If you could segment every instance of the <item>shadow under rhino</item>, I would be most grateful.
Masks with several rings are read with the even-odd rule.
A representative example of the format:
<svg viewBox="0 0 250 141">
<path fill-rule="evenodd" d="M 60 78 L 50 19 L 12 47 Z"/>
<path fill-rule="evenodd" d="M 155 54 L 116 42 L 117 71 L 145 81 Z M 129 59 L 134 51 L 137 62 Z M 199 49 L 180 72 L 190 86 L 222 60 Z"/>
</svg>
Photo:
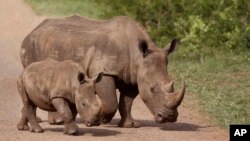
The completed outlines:
<svg viewBox="0 0 250 141">
<path fill-rule="evenodd" d="M 107 129 L 101 129 L 90 127 L 92 128 L 79 128 L 77 133 L 76 136 L 82 136 L 87 134 L 91 134 L 93 136 L 114 136 L 122 133 L 120 131 L 116 131 Z M 52 132 L 63 132 L 63 127 L 59 128 L 61 127 L 58 127 L 54 128 L 44 128 L 46 131 L 47 133 L 47 131 Z"/>
<path fill-rule="evenodd" d="M 143 127 L 159 127 L 159 129 L 169 131 L 199 131 L 199 129 L 204 128 L 211 127 L 209 126 L 204 126 L 195 124 L 187 123 L 178 122 L 176 123 L 172 123 L 158 124 L 153 121 L 149 120 L 138 120 L 136 121 L 140 122 Z M 117 127 L 117 123 L 119 122 L 119 119 L 116 119 L 116 118 L 112 120 L 112 122 L 105 126 L 112 127 Z"/>
</svg>

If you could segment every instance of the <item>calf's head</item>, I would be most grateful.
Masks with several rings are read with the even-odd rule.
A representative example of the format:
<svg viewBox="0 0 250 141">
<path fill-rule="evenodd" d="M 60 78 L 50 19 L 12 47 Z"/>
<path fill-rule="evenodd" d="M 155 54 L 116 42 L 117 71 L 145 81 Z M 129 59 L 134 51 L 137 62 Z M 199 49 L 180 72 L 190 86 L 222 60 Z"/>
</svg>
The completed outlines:
<svg viewBox="0 0 250 141">
<path fill-rule="evenodd" d="M 99 125 L 100 123 L 100 116 L 102 108 L 102 104 L 100 99 L 98 95 L 95 92 L 95 83 L 101 80 L 102 76 L 102 73 L 100 73 L 92 78 L 88 78 L 87 76 L 80 72 L 78 74 L 78 79 L 79 83 L 80 83 L 75 95 L 75 101 L 77 110 L 80 115 L 84 121 L 87 127 L 88 126 Z"/>
<path fill-rule="evenodd" d="M 185 92 L 185 81 L 180 92 L 174 92 L 174 83 L 169 78 L 167 70 L 168 58 L 169 54 L 174 51 L 178 39 L 174 39 L 166 47 L 162 49 L 154 47 L 150 48 L 147 42 L 143 40 L 139 41 L 139 49 L 142 56 L 137 76 L 137 81 L 140 95 L 142 99 L 149 109 L 154 116 L 154 118 L 157 123 L 174 122 L 177 120 L 178 114 L 177 108 L 181 103 L 183 99 Z"/>
</svg>

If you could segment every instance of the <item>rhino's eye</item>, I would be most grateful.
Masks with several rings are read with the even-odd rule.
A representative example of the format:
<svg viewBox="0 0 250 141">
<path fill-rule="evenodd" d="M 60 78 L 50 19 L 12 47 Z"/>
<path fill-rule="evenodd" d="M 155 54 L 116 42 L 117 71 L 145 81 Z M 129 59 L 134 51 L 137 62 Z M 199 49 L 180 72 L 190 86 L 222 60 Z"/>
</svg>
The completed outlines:
<svg viewBox="0 0 250 141">
<path fill-rule="evenodd" d="M 150 87 L 151 94 L 152 93 L 156 93 L 156 88 L 154 87 Z"/>
<path fill-rule="evenodd" d="M 85 106 L 87 104 L 83 103 L 82 102 L 82 106 Z"/>
</svg>

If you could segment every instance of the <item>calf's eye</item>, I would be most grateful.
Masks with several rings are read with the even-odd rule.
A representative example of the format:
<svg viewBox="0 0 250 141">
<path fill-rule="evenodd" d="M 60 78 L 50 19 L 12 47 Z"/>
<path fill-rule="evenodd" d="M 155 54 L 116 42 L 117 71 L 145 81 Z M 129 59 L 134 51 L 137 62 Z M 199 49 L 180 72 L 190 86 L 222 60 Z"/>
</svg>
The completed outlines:
<svg viewBox="0 0 250 141">
<path fill-rule="evenodd" d="M 156 93 L 156 91 L 155 87 L 151 87 L 150 89 L 151 93 Z"/>
</svg>

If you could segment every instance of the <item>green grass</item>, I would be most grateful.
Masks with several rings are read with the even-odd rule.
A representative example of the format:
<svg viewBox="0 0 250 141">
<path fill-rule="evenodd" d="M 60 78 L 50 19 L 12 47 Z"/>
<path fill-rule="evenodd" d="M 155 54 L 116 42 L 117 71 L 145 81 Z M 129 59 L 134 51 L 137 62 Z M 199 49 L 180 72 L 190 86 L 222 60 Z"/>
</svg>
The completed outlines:
<svg viewBox="0 0 250 141">
<path fill-rule="evenodd" d="M 101 13 L 101 9 L 105 7 L 100 4 L 93 2 L 95 1 L 87 0 L 26 0 L 36 12 L 38 15 L 42 15 L 61 16 L 77 14 L 87 17 L 92 18 L 98 18 Z"/>
<path fill-rule="evenodd" d="M 218 50 L 216 54 L 205 55 L 199 58 L 197 57 L 188 57 L 182 56 L 183 50 L 185 50 L 184 47 L 180 47 L 178 51 L 169 58 L 169 72 L 175 79 L 176 77 L 179 82 L 179 78 L 184 77 L 188 86 L 188 92 L 194 94 L 199 100 L 199 102 L 202 107 L 203 111 L 209 113 L 214 120 L 222 127 L 227 127 L 231 124 L 250 124 L 250 53 L 243 53 L 239 54 L 227 52 L 223 52 Z"/>
<path fill-rule="evenodd" d="M 220 126 L 227 127 L 231 124 L 250 124 L 250 54 L 249 49 L 240 53 L 235 53 L 228 51 L 211 48 L 211 50 L 197 50 L 194 52 L 187 49 L 183 46 L 179 46 L 176 52 L 169 57 L 169 73 L 172 78 L 176 78 L 177 82 L 176 84 L 179 84 L 180 78 L 184 77 L 188 86 L 188 94 L 192 94 L 199 99 L 198 100 L 203 110 L 211 115 Z M 93 2 L 95 1 L 83 0 L 26 0 L 34 9 L 39 15 L 63 16 L 77 14 L 92 18 L 102 18 L 100 17 L 102 10 L 106 7 L 98 3 Z"/>
</svg>

